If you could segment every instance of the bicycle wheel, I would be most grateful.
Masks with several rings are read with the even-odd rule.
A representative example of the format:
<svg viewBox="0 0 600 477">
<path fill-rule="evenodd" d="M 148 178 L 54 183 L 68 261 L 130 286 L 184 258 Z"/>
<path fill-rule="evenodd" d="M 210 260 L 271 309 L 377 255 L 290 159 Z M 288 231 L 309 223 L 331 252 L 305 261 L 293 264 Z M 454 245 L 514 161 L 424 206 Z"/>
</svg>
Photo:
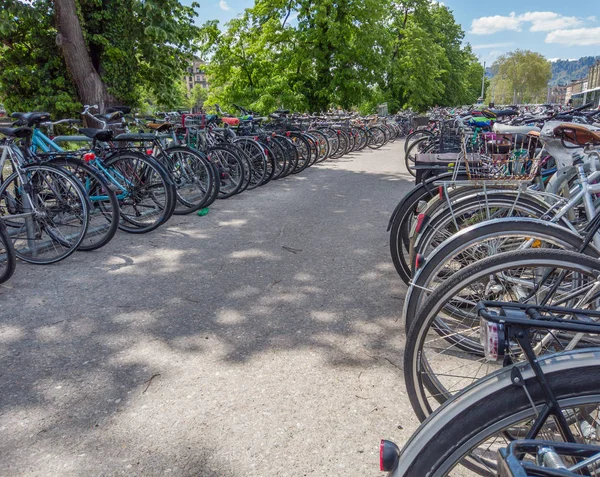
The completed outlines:
<svg viewBox="0 0 600 477">
<path fill-rule="evenodd" d="M 267 161 L 267 171 L 263 182 L 259 185 L 263 186 L 270 182 L 274 176 L 276 168 L 275 159 L 275 154 L 271 146 L 270 142 L 265 139 L 259 139 L 258 142 L 263 148 Z"/>
<path fill-rule="evenodd" d="M 250 177 L 247 189 L 251 190 L 261 185 L 265 180 L 267 173 L 267 158 L 263 148 L 258 142 L 248 137 L 237 137 L 234 141 L 235 145 L 241 148 L 246 155 L 250 164 Z"/>
<path fill-rule="evenodd" d="M 235 154 L 228 148 L 217 145 L 208 148 L 208 155 L 211 161 L 216 165 L 219 172 L 220 187 L 219 192 L 219 198 L 224 199 L 232 196 L 238 193 L 241 188 L 244 184 L 245 173 L 243 160 L 239 156 Z"/>
<path fill-rule="evenodd" d="M 14 249 L 6 228 L 2 219 L 0 217 L 0 283 L 3 283 L 9 280 L 15 271 L 16 263 L 16 257 Z"/>
<path fill-rule="evenodd" d="M 383 145 L 387 143 L 387 139 L 385 131 L 381 127 L 377 126 L 369 127 L 369 140 L 367 146 L 371 149 L 380 149 Z"/>
<path fill-rule="evenodd" d="M 166 222 L 173 214 L 177 201 L 175 186 L 172 181 L 169 174 L 163 166 L 150 157 L 130 151 L 125 151 L 111 156 L 105 160 L 106 168 L 106 174 L 110 175 L 110 180 L 118 185 L 117 197 L 119 202 L 120 218 L 119 228 L 124 231 L 138 234 L 150 232 Z"/>
<path fill-rule="evenodd" d="M 347 146 L 348 141 L 346 135 L 340 130 L 333 130 L 337 137 L 338 146 L 334 153 L 330 154 L 330 158 L 334 159 L 338 159 L 342 157 L 345 153 Z"/>
<path fill-rule="evenodd" d="M 332 158 L 337 152 L 340 146 L 338 134 L 335 129 L 328 127 L 318 129 L 328 138 L 329 149 L 328 158 Z"/>
<path fill-rule="evenodd" d="M 290 138 L 292 142 L 296 149 L 298 156 L 298 160 L 296 168 L 291 173 L 296 174 L 306 169 L 310 165 L 311 161 L 311 148 L 310 144 L 304 136 L 300 133 L 291 132 Z"/>
<path fill-rule="evenodd" d="M 564 250 L 578 251 L 583 243 L 583 237 L 563 227 L 537 219 L 525 218 L 506 218 L 493 220 L 468 227 L 440 244 L 431 254 L 426 256 L 422 265 L 418 270 L 412 280 L 412 285 L 407 292 L 404 303 L 403 315 L 406 319 L 406 333 L 422 305 L 431 292 L 460 270 L 475 262 L 496 254 L 527 248 L 556 248 Z M 585 253 L 598 259 L 598 252 L 592 247 L 588 247 Z"/>
<path fill-rule="evenodd" d="M 430 178 L 424 182 L 417 185 L 406 194 L 398 204 L 391 217 L 388 226 L 388 231 L 390 231 L 390 249 L 392 260 L 397 272 L 403 281 L 408 284 L 411 278 L 412 273 L 409 261 L 411 233 L 418 214 L 426 205 L 429 200 L 437 196 L 438 192 L 438 188 L 433 185 L 433 182 L 438 180 L 442 181 L 452 179 L 452 174 L 444 174 L 436 177 Z M 459 180 L 466 178 L 465 174 L 460 174 L 456 177 Z"/>
<path fill-rule="evenodd" d="M 437 406 L 468 385 L 498 368 L 501 364 L 487 362 L 483 356 L 483 350 L 479 340 L 479 318 L 475 310 L 476 303 L 483 300 L 508 301 L 537 304 L 545 301 L 549 305 L 583 307 L 589 299 L 588 294 L 600 276 L 600 261 L 579 253 L 548 249 L 532 249 L 500 254 L 477 262 L 461 270 L 432 292 L 413 321 L 407 337 L 404 359 L 404 374 L 411 404 L 420 420 L 424 420 Z"/>
<path fill-rule="evenodd" d="M 88 201 L 80 183 L 73 175 L 57 167 L 46 164 L 33 164 L 21 167 L 20 172 L 13 173 L 0 186 L 0 215 L 4 217 L 4 223 L 18 258 L 33 264 L 50 264 L 64 259 L 73 253 L 83 241 L 88 227 L 89 215 Z"/>
<path fill-rule="evenodd" d="M 290 175 L 298 166 L 299 155 L 297 149 L 292 142 L 289 137 L 285 136 L 277 136 L 276 138 L 286 151 L 287 155 L 287 161 L 285 169 L 280 177 L 286 177 Z"/>
<path fill-rule="evenodd" d="M 67 170 L 79 180 L 85 191 L 89 204 L 89 224 L 84 239 L 77 250 L 84 251 L 91 251 L 99 249 L 109 243 L 115 235 L 118 229 L 119 219 L 119 204 L 115 193 L 100 171 L 81 160 L 72 158 L 51 158 L 50 163 Z"/>
<path fill-rule="evenodd" d="M 408 134 L 405 140 L 404 149 L 405 153 L 412 143 L 417 140 L 426 136 L 431 137 L 435 136 L 435 132 L 425 129 L 418 129 Z"/>
<path fill-rule="evenodd" d="M 170 146 L 155 159 L 168 170 L 175 185 L 177 197 L 177 203 L 174 214 L 179 215 L 184 215 L 192 213 L 205 206 L 209 199 L 213 188 L 214 176 L 210 163 L 202 152 L 183 146 Z"/>
<path fill-rule="evenodd" d="M 269 144 L 273 153 L 274 157 L 274 162 L 275 166 L 274 173 L 272 180 L 276 180 L 283 176 L 287 168 L 288 156 L 286 148 L 280 143 L 278 138 L 274 136 L 269 138 Z"/>
<path fill-rule="evenodd" d="M 405 153 L 405 166 L 407 170 L 411 175 L 416 176 L 416 172 L 413 167 L 415 166 L 416 162 L 416 154 L 423 152 L 423 150 L 429 143 L 430 138 L 426 136 L 416 140 L 410 146 Z"/>
<path fill-rule="evenodd" d="M 307 132 L 314 137 L 317 142 L 318 154 L 316 161 L 318 163 L 325 161 L 329 157 L 330 149 L 328 138 L 322 131 L 316 129 L 312 129 Z"/>
<path fill-rule="evenodd" d="M 546 398 L 529 365 L 520 364 L 519 368 L 523 377 L 524 386 L 515 386 L 511 374 L 515 365 L 504 368 L 484 378 L 438 409 L 417 431 L 403 448 L 398 466 L 392 473 L 392 477 L 434 477 L 482 475 L 492 477 L 498 475 L 496 460 L 498 449 L 507 446 L 510 441 L 525 437 L 534 419 L 545 403 Z M 597 438 L 584 437 L 579 424 L 584 421 L 594 421 L 600 405 L 600 352 L 596 350 L 581 350 L 539 358 L 539 363 L 564 415 L 569 416 L 570 431 L 582 442 L 599 445 Z M 555 422 L 551 416 L 543 424 L 535 437 L 564 442 Z M 459 463 L 465 467 L 458 470 Z"/>
<path fill-rule="evenodd" d="M 469 193 L 461 197 L 451 208 L 442 201 L 438 201 L 437 214 L 430 217 L 424 212 L 426 219 L 418 232 L 412 234 L 410 246 L 410 261 L 411 271 L 414 271 L 416 255 L 419 254 L 425 257 L 446 239 L 453 236 L 462 229 L 475 224 L 495 219 L 509 217 L 524 217 L 541 218 L 547 213 L 549 206 L 539 200 L 534 196 L 523 194 L 499 191 Z"/>
</svg>

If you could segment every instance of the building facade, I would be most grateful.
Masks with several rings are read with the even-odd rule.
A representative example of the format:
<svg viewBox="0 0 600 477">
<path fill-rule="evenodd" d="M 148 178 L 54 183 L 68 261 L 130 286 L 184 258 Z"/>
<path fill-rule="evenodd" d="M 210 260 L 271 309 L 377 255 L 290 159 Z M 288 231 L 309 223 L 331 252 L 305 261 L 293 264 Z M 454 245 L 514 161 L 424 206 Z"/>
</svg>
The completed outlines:
<svg viewBox="0 0 600 477">
<path fill-rule="evenodd" d="M 209 85 L 207 80 L 206 75 L 205 69 L 206 63 L 198 58 L 194 58 L 190 63 L 184 80 L 189 94 L 195 85 L 198 84 L 204 89 L 208 89 Z"/>
<path fill-rule="evenodd" d="M 571 97 L 571 104 L 575 107 L 590 103 L 592 103 L 592 108 L 598 108 L 600 105 L 600 61 L 597 61 L 596 64 L 591 67 L 588 73 L 588 77 L 581 81 L 581 89 L 574 91 Z"/>
</svg>

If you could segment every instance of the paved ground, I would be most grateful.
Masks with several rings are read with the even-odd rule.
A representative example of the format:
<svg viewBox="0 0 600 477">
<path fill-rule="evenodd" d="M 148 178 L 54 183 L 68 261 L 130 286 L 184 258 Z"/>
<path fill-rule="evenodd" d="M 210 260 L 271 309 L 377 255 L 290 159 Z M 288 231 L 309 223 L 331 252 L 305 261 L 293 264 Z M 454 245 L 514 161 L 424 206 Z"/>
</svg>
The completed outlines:
<svg viewBox="0 0 600 477">
<path fill-rule="evenodd" d="M 355 155 L 213 205 L 208 216 L 177 217 L 156 232 L 143 236 L 120 234 L 103 250 L 73 257 L 55 266 L 37 267 L 19 263 L 14 278 L 0 290 L 0 476 L 160 475 L 187 476 L 378 476 L 378 440 L 384 436 L 402 444 L 417 425 L 407 400 L 402 375 L 403 330 L 400 315 L 404 288 L 391 265 L 386 227 L 390 214 L 412 182 L 400 169 L 401 143 Z"/>
</svg>

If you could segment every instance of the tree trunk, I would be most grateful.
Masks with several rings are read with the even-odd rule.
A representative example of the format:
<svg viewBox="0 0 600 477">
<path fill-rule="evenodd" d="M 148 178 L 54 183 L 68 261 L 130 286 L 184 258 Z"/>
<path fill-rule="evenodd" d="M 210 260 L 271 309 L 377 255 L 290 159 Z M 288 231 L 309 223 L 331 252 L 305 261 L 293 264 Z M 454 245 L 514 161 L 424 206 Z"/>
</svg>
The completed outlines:
<svg viewBox="0 0 600 477">
<path fill-rule="evenodd" d="M 94 67 L 84 39 L 76 8 L 75 0 L 54 0 L 56 11 L 57 34 L 56 42 L 62 52 L 67 67 L 75 85 L 79 99 L 84 105 L 97 105 L 101 112 L 114 101 L 110 95 L 98 72 Z"/>
</svg>

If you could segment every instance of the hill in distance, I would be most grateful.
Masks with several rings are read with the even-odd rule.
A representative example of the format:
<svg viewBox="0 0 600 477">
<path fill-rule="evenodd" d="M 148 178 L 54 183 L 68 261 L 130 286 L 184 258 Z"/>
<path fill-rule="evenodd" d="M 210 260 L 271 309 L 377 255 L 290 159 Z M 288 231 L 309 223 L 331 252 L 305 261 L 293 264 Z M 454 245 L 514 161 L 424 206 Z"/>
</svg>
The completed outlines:
<svg viewBox="0 0 600 477">
<path fill-rule="evenodd" d="M 595 64 L 597 60 L 600 60 L 600 56 L 596 57 L 588 56 L 573 60 L 564 60 L 560 59 L 552 61 L 552 79 L 550 83 L 552 86 L 560 84 L 562 85 L 567 84 L 573 80 L 582 79 L 588 74 L 589 68 Z"/>
<path fill-rule="evenodd" d="M 600 60 L 600 56 L 595 57 L 591 56 L 588 56 L 577 59 L 551 59 L 552 65 L 552 78 L 550 82 L 550 86 L 561 85 L 566 85 L 572 81 L 584 78 L 589 73 L 589 68 L 595 64 L 597 60 Z M 492 67 L 486 67 L 486 75 L 489 79 L 495 75 Z"/>
</svg>

